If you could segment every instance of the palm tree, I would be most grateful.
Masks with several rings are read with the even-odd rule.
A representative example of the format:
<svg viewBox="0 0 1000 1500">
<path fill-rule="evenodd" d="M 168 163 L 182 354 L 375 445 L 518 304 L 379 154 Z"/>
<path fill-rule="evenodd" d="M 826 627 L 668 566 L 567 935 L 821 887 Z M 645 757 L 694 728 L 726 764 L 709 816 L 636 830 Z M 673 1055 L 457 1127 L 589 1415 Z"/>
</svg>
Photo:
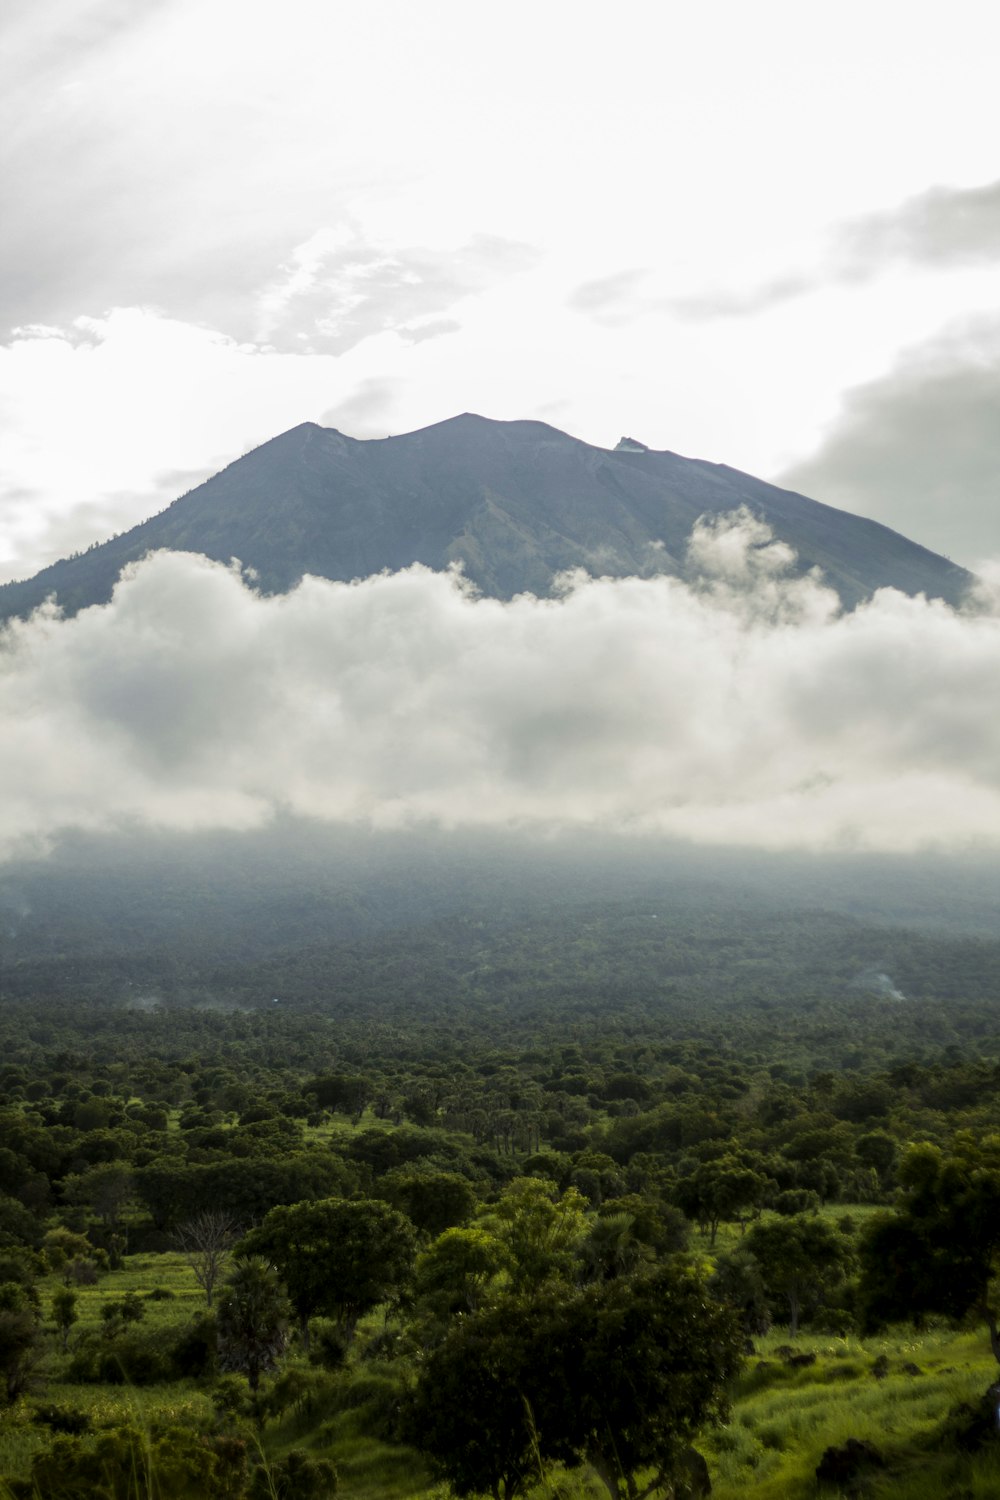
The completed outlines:
<svg viewBox="0 0 1000 1500">
<path fill-rule="evenodd" d="M 284 1289 L 274 1269 L 263 1257 L 249 1256 L 238 1261 L 219 1300 L 217 1317 L 219 1362 L 221 1369 L 245 1374 L 251 1391 L 257 1393 L 261 1376 L 275 1367 L 287 1344 L 290 1309 Z"/>
</svg>

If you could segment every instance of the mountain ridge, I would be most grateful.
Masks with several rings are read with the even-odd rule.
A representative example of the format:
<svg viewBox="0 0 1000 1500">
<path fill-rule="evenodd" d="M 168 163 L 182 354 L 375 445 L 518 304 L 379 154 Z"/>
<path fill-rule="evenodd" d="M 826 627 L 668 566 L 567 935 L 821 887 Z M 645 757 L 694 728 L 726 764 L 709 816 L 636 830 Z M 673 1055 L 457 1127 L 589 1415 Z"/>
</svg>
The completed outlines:
<svg viewBox="0 0 1000 1500">
<path fill-rule="evenodd" d="M 848 608 L 885 586 L 959 602 L 973 578 L 965 570 L 876 522 L 841 511 L 722 464 L 638 446 L 601 449 L 534 418 L 502 422 L 466 412 L 407 434 L 362 440 L 309 421 L 269 439 L 134 528 L 23 580 L 0 586 L 0 619 L 26 615 L 51 595 L 67 613 L 107 600 L 124 565 L 162 548 L 198 552 L 225 563 L 236 557 L 255 572 L 265 593 L 286 592 L 308 573 L 343 581 L 421 563 L 437 570 L 458 562 L 482 593 L 505 599 L 522 592 L 549 594 L 556 574 L 575 568 L 610 576 L 684 575 L 687 543 L 696 520 L 747 506 L 795 550 L 802 572 L 817 566 Z"/>
</svg>

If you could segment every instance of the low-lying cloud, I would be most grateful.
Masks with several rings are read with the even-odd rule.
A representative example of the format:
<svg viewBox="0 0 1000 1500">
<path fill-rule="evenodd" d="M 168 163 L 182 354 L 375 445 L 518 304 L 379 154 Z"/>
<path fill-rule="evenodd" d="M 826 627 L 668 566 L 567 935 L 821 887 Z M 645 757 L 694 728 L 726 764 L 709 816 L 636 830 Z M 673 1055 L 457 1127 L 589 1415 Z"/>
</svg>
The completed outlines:
<svg viewBox="0 0 1000 1500">
<path fill-rule="evenodd" d="M 309 577 L 288 596 L 260 598 L 238 573 L 191 554 L 158 553 L 129 570 L 110 602 L 65 621 L 49 608 L 0 635 L 1 782 L 0 845 L 7 853 L 66 827 L 251 828 L 283 811 L 372 826 L 589 827 L 767 847 L 911 848 L 1000 842 L 1000 616 L 984 605 L 965 614 L 887 589 L 848 615 L 818 577 L 787 573 L 788 551 L 746 513 L 695 533 L 692 580 L 568 578 L 559 598 L 479 599 L 459 576 L 415 568 L 346 585 Z"/>
</svg>

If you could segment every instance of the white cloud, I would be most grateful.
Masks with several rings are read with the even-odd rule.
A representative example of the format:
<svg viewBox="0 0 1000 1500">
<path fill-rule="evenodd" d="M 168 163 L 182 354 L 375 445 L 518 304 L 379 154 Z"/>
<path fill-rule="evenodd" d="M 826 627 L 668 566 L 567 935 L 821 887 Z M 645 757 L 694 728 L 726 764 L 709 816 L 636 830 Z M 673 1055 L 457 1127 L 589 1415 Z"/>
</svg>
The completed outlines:
<svg viewBox="0 0 1000 1500">
<path fill-rule="evenodd" d="M 0 848 L 73 826 L 254 827 L 281 811 L 376 826 L 585 827 L 770 847 L 865 847 L 894 850 L 1000 842 L 1000 721 L 994 689 L 1000 670 L 1000 617 L 984 604 L 968 616 L 887 590 L 845 616 L 816 579 L 783 582 L 768 538 L 739 517 L 728 530 L 705 531 L 694 544 L 704 578 L 691 587 L 670 579 L 578 580 L 558 600 L 475 598 L 459 578 L 416 567 L 347 586 L 309 578 L 289 596 L 261 599 L 232 571 L 191 555 L 160 553 L 130 570 L 110 603 L 64 621 L 45 611 L 1 637 Z"/>
</svg>

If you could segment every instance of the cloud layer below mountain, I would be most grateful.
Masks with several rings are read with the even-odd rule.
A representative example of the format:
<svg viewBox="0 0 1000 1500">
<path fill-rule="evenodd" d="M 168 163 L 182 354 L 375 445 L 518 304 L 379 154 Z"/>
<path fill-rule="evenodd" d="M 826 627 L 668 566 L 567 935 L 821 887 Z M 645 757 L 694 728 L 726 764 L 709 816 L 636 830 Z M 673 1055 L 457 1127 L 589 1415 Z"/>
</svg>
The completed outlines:
<svg viewBox="0 0 1000 1500">
<path fill-rule="evenodd" d="M 282 811 L 378 827 L 588 827 L 765 847 L 908 849 L 1000 844 L 1000 610 L 981 597 L 963 613 L 887 590 L 849 615 L 816 577 L 795 578 L 786 549 L 746 512 L 694 535 L 694 581 L 568 578 L 558 599 L 478 599 L 460 577 L 416 568 L 347 585 L 309 578 L 288 596 L 261 598 L 239 573 L 190 554 L 156 553 L 124 576 L 111 603 L 66 620 L 46 609 L 0 635 L 0 709 L 6 729 L 0 748 L 0 846 L 7 854 L 72 827 L 252 828 Z"/>
</svg>

